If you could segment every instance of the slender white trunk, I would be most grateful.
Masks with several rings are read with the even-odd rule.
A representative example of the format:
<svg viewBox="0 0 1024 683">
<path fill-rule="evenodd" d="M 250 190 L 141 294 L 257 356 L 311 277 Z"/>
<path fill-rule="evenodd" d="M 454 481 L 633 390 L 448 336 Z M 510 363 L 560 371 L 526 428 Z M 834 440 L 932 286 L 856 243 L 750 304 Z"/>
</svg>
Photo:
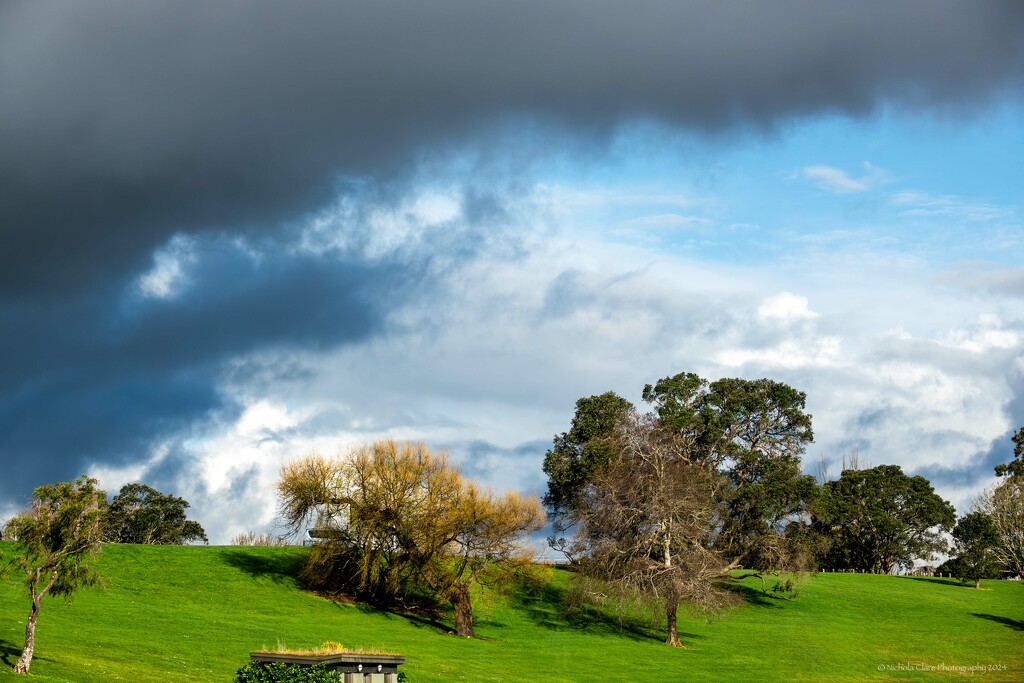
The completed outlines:
<svg viewBox="0 0 1024 683">
<path fill-rule="evenodd" d="M 40 609 L 39 598 L 34 598 L 28 619 L 26 624 L 25 637 L 25 644 L 21 655 L 12 670 L 16 673 L 25 674 L 29 673 L 30 667 L 34 652 L 34 646 L 36 623 L 39 610 Z"/>
</svg>

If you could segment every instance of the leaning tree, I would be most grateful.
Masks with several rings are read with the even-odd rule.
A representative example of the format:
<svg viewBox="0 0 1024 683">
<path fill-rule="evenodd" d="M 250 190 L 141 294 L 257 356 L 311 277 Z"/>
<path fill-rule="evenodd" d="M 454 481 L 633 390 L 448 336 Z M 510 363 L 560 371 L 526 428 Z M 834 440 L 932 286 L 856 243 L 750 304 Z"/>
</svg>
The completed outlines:
<svg viewBox="0 0 1024 683">
<path fill-rule="evenodd" d="M 26 623 L 24 648 L 14 667 L 14 672 L 28 674 L 35 649 L 35 632 L 42 599 L 48 595 L 69 597 L 80 587 L 94 583 L 98 577 L 87 561 L 100 547 L 102 511 L 106 498 L 105 492 L 98 489 L 96 480 L 83 475 L 77 480 L 36 487 L 30 508 L 8 521 L 4 534 L 14 539 L 15 552 L 9 563 L 22 574 L 31 599 L 31 605 Z"/>
</svg>

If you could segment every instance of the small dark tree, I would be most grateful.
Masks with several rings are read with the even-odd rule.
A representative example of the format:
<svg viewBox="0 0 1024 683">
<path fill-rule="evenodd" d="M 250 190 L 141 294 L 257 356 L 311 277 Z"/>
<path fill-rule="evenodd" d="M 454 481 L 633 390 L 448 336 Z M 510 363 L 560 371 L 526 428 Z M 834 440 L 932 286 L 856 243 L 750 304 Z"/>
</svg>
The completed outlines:
<svg viewBox="0 0 1024 683">
<path fill-rule="evenodd" d="M 26 624 L 24 650 L 13 668 L 16 673 L 28 674 L 34 653 L 36 625 L 42 598 L 48 595 L 70 597 L 78 588 L 96 582 L 97 576 L 86 562 L 100 546 L 102 509 L 105 502 L 105 492 L 96 488 L 97 481 L 84 475 L 75 481 L 37 487 L 30 508 L 9 521 L 6 528 L 8 535 L 15 538 L 15 554 L 9 563 L 22 572 L 31 597 L 31 606 Z"/>
<path fill-rule="evenodd" d="M 194 541 L 207 542 L 207 534 L 199 523 L 186 518 L 185 510 L 190 504 L 182 498 L 160 492 L 144 484 L 132 483 L 123 486 L 106 511 L 104 522 L 104 540 L 109 542 L 143 544 L 162 544 L 179 545 Z"/>
<path fill-rule="evenodd" d="M 994 550 L 999 542 L 998 532 L 991 518 L 982 512 L 973 512 L 966 515 L 958 521 L 952 533 L 957 551 L 956 561 L 952 565 L 957 578 L 963 581 L 975 581 L 975 589 L 980 589 L 980 580 L 998 575 L 1000 564 Z"/>
</svg>

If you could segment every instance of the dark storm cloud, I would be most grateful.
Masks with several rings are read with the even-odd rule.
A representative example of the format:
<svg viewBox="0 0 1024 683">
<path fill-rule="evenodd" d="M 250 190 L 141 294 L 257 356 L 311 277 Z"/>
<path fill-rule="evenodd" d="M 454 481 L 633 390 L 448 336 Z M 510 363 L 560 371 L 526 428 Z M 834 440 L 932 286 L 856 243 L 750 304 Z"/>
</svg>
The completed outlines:
<svg viewBox="0 0 1024 683">
<path fill-rule="evenodd" d="M 395 284 L 392 264 L 373 267 L 317 257 L 267 253 L 257 258 L 233 245 L 206 245 L 189 275 L 190 285 L 177 298 L 162 300 L 100 291 L 89 296 L 71 297 L 26 309 L 0 305 L 2 329 L 20 331 L 5 340 L 5 352 L 0 358 L 4 391 L 0 398 L 0 450 L 6 463 L 19 462 L 19 467 L 7 467 L 0 481 L 0 497 L 28 491 L 45 478 L 67 478 L 83 471 L 90 463 L 123 464 L 145 458 L 156 439 L 176 434 L 215 412 L 235 410 L 214 388 L 224 361 L 260 349 L 329 347 L 365 339 L 380 327 L 378 299 L 387 298 Z"/>
<path fill-rule="evenodd" d="M 409 163 L 420 148 L 460 139 L 503 117 L 535 116 L 568 130 L 600 132 L 629 117 L 646 117 L 713 130 L 745 123 L 766 127 L 785 117 L 828 111 L 864 114 L 886 100 L 909 105 L 974 103 L 1021 82 L 1023 5 L 1015 2 L 817 2 L 749 3 L 489 2 L 448 0 L 426 3 L 370 2 L 273 2 L 157 3 L 132 1 L 58 2 L 6 2 L 0 10 L 0 213 L 3 217 L 0 283 L 6 296 L 65 287 L 139 265 L 147 251 L 175 230 L 260 229 L 315 206 L 330 195 L 333 174 L 385 174 Z"/>
</svg>

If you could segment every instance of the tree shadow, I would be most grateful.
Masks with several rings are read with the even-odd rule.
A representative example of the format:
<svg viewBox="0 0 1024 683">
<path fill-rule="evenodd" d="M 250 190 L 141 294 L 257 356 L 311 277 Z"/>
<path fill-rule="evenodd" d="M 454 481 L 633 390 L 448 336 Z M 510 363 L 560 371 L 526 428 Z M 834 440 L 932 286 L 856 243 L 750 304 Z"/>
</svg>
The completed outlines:
<svg viewBox="0 0 1024 683">
<path fill-rule="evenodd" d="M 403 605 L 389 604 L 380 604 L 347 594 L 331 594 L 312 591 L 312 594 L 328 599 L 337 609 L 354 609 L 366 615 L 371 615 L 388 619 L 400 619 L 417 628 L 426 628 L 446 633 L 453 632 L 453 626 L 440 620 L 446 617 L 443 608 L 437 604 L 426 600 Z"/>
<path fill-rule="evenodd" d="M 384 612 L 387 616 L 399 618 L 406 621 L 416 628 L 427 628 L 444 632 L 449 632 L 453 631 L 453 627 L 440 621 L 438 617 L 396 612 Z"/>
<path fill-rule="evenodd" d="M 8 668 L 12 668 L 21 654 L 22 648 L 4 639 L 0 639 L 0 659 Z"/>
<path fill-rule="evenodd" d="M 968 613 L 972 616 L 992 621 L 1003 625 L 1014 630 L 1020 631 L 1024 631 L 1024 620 L 1018 620 L 1006 617 L 996 615 L 975 613 Z"/>
<path fill-rule="evenodd" d="M 737 582 L 726 582 L 722 585 L 726 590 L 732 593 L 736 596 L 744 603 L 758 607 L 780 609 L 788 599 L 781 596 L 763 592 L 761 589 L 747 586 Z"/>
<path fill-rule="evenodd" d="M 0 639 L 0 660 L 11 670 L 22 654 L 23 646 L 4 639 Z M 33 655 L 32 662 L 45 661 L 52 662 L 52 659 L 41 655 L 37 652 Z"/>
<path fill-rule="evenodd" d="M 254 553 L 240 549 L 222 551 L 222 557 L 225 563 L 255 578 L 262 578 L 269 579 L 277 583 L 292 583 L 297 582 L 299 574 L 303 566 L 305 559 L 301 554 L 292 552 L 262 553 Z"/>
<path fill-rule="evenodd" d="M 303 587 L 299 575 L 306 560 L 304 554 L 291 552 L 255 553 L 242 548 L 225 550 L 221 553 L 225 563 L 255 578 L 264 578 L 279 583 L 286 583 L 295 585 L 309 593 L 327 599 L 339 609 L 356 609 L 363 613 L 392 618 L 402 619 L 419 628 L 429 628 L 445 633 L 451 631 L 452 627 L 440 621 L 442 616 L 432 604 L 416 602 L 402 606 L 391 604 L 379 604 L 346 594 L 335 594 L 320 592 Z"/>
<path fill-rule="evenodd" d="M 615 635 L 637 641 L 663 641 L 665 636 L 653 623 L 651 615 L 630 614 L 623 612 L 617 613 L 600 605 L 589 604 L 570 597 L 570 589 L 550 581 L 542 585 L 524 588 L 510 594 L 509 599 L 516 610 L 524 614 L 539 627 L 555 631 L 572 630 L 594 634 Z M 680 632 L 679 636 L 684 642 L 704 637 L 699 634 Z M 556 571 L 570 571 L 559 567 Z"/>
<path fill-rule="evenodd" d="M 951 577 L 934 577 L 912 576 L 897 576 L 897 578 L 916 581 L 940 584 L 963 588 L 969 588 L 973 589 L 974 585 L 973 582 L 965 583 Z"/>
</svg>

